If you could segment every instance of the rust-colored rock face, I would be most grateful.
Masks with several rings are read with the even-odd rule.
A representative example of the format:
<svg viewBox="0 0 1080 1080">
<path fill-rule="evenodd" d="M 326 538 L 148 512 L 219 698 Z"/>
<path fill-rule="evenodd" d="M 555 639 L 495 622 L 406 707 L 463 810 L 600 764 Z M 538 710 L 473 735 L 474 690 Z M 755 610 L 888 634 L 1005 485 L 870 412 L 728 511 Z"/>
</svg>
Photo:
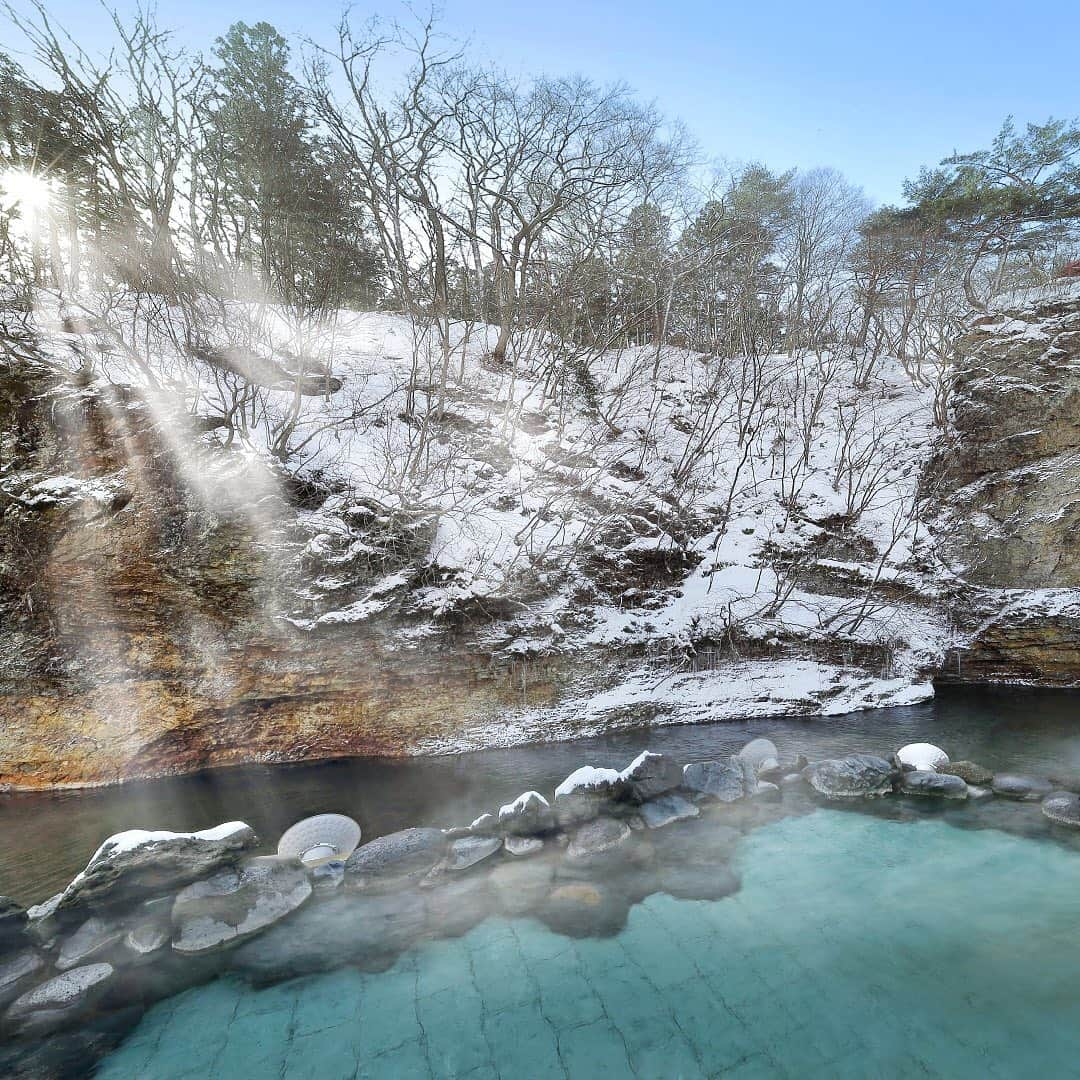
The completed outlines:
<svg viewBox="0 0 1080 1080">
<path fill-rule="evenodd" d="M 6 459 L 17 456 L 21 468 L 5 470 L 2 486 L 0 668 L 0 785 L 31 787 L 92 784 L 240 763 L 313 759 L 351 754 L 399 755 L 442 744 L 511 711 L 550 703 L 575 665 L 533 665 L 526 679 L 457 635 L 428 635 L 414 648 L 387 647 L 385 628 L 352 625 L 302 629 L 292 622 L 303 586 L 301 543 L 294 534 L 297 508 L 275 476 L 238 453 L 203 447 L 175 416 L 158 416 L 146 402 L 122 399 L 112 391 L 56 385 L 42 370 L 8 370 L 3 427 Z M 37 399 L 39 412 L 26 412 L 24 402 Z"/>
</svg>

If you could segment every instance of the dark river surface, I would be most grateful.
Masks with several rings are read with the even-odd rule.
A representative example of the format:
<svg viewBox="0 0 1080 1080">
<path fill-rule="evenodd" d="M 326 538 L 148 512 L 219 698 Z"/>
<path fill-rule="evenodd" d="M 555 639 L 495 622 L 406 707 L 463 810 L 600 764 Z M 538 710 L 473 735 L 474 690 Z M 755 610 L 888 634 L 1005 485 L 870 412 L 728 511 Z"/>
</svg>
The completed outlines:
<svg viewBox="0 0 1080 1080">
<path fill-rule="evenodd" d="M 273 849 L 282 831 L 300 818 L 327 810 L 351 815 L 361 823 L 365 840 L 410 825 L 447 826 L 466 823 L 531 788 L 550 796 L 555 785 L 581 764 L 623 767 L 644 748 L 666 752 L 685 762 L 733 753 L 750 738 L 762 735 L 774 738 L 784 756 L 802 752 L 812 759 L 858 750 L 886 753 L 912 741 L 930 741 L 943 747 L 954 760 L 972 759 L 996 771 L 1024 772 L 1068 781 L 1080 775 L 1080 691 L 997 688 L 947 687 L 933 700 L 920 705 L 821 718 L 786 718 L 642 728 L 578 740 L 406 760 L 350 759 L 315 764 L 235 767 L 182 777 L 77 791 L 0 794 L 0 892 L 26 903 L 39 902 L 64 887 L 109 834 L 131 828 L 191 831 L 238 818 L 255 827 L 267 851 Z"/>
</svg>

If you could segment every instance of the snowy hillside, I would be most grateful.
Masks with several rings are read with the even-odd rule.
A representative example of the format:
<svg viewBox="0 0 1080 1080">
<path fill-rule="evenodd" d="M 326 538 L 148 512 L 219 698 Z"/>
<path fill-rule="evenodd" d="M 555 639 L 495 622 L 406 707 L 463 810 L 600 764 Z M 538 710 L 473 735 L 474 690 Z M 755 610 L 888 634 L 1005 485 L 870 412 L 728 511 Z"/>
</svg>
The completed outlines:
<svg viewBox="0 0 1080 1080">
<path fill-rule="evenodd" d="M 316 388 L 283 378 L 235 417 L 236 376 L 221 366 L 227 340 L 252 340 L 253 311 L 237 306 L 198 359 L 179 347 L 175 322 L 141 326 L 127 338 L 43 306 L 37 317 L 44 352 L 72 371 L 92 366 L 95 380 L 139 385 L 163 429 L 176 429 L 181 414 L 194 414 L 205 429 L 197 455 L 177 437 L 177 453 L 206 489 L 205 449 L 215 446 L 265 464 L 261 474 L 269 485 L 295 475 L 308 493 L 285 532 L 291 556 L 289 586 L 275 615 L 309 636 L 375 628 L 392 649 L 410 650 L 456 639 L 521 666 L 548 655 L 616 653 L 634 659 L 633 672 L 616 687 L 587 681 L 569 703 L 475 735 L 484 744 L 552 730 L 569 721 L 607 727 L 621 714 L 691 719 L 789 712 L 833 712 L 920 699 L 932 693 L 923 676 L 948 644 L 948 630 L 927 603 L 933 599 L 916 508 L 920 470 L 932 437 L 931 402 L 898 363 L 840 350 L 726 361 L 671 347 L 614 349 L 592 363 L 587 384 L 569 374 L 564 360 L 538 351 L 501 365 L 490 361 L 484 328 L 458 327 L 444 395 L 439 389 L 443 355 L 401 316 L 343 312 L 317 337 Z M 242 358 L 296 357 L 296 337 L 274 311 L 259 310 L 259 339 Z M 215 498 L 250 495 L 250 468 L 211 481 Z M 290 454 L 284 468 L 271 464 L 269 450 L 288 421 Z M 153 379 L 133 357 L 152 356 Z"/>
</svg>

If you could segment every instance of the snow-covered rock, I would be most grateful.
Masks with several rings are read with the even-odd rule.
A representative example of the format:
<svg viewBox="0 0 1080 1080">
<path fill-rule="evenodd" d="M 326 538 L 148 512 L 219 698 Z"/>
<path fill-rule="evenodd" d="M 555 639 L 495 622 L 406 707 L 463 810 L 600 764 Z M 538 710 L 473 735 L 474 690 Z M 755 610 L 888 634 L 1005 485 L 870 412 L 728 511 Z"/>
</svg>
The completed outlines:
<svg viewBox="0 0 1080 1080">
<path fill-rule="evenodd" d="M 513 801 L 500 807 L 498 814 L 498 824 L 502 832 L 514 836 L 529 836 L 546 832 L 554 827 L 554 813 L 550 804 L 544 796 L 535 791 L 529 791 L 520 795 Z"/>
<path fill-rule="evenodd" d="M 62 913 L 77 906 L 99 903 L 106 900 L 111 904 L 161 893 L 204 877 L 223 866 L 235 863 L 245 851 L 253 847 L 257 841 L 254 831 L 245 822 L 233 821 L 202 831 L 187 833 L 159 831 L 130 830 L 111 836 L 101 844 L 85 868 L 66 888 L 57 903 L 56 912 Z"/>
<path fill-rule="evenodd" d="M 764 738 L 755 738 L 741 749 L 736 756 L 741 760 L 747 763 L 756 773 L 764 763 L 770 760 L 778 761 L 779 753 L 775 744 L 771 740 Z"/>
<path fill-rule="evenodd" d="M 556 820 L 560 825 L 574 824 L 596 817 L 605 806 L 617 799 L 621 791 L 622 777 L 620 772 L 614 769 L 583 766 L 572 773 L 555 788 L 553 808 Z"/>
<path fill-rule="evenodd" d="M 915 743 L 905 745 L 897 751 L 896 755 L 901 765 L 912 770 L 925 771 L 937 771 L 941 766 L 949 763 L 949 756 L 944 750 L 932 744 L 926 743 Z"/>
<path fill-rule="evenodd" d="M 678 762 L 668 755 L 645 751 L 619 774 L 620 793 L 631 800 L 640 803 L 673 790 L 681 784 L 684 772 Z"/>
</svg>

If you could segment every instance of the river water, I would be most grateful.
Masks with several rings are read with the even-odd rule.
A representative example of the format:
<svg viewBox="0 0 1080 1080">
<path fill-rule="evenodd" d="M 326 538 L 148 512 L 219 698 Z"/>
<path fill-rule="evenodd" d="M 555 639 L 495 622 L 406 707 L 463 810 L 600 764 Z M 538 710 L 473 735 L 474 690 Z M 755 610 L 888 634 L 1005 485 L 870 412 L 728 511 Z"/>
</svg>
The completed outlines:
<svg viewBox="0 0 1080 1080">
<path fill-rule="evenodd" d="M 310 765 L 229 768 L 190 776 L 78 791 L 0 794 L 0 892 L 27 903 L 40 901 L 67 885 L 106 836 L 130 828 L 189 831 L 240 818 L 253 826 L 269 851 L 286 828 L 300 818 L 326 811 L 345 813 L 359 820 L 366 840 L 407 826 L 465 824 L 532 788 L 549 795 L 558 782 L 583 763 L 622 768 L 644 748 L 666 752 L 684 762 L 723 756 L 759 734 L 773 738 L 784 754 L 804 753 L 812 759 L 859 750 L 887 753 L 910 741 L 929 741 L 944 747 L 954 759 L 969 758 L 990 768 L 1066 778 L 1080 775 L 1080 691 L 964 687 L 943 689 L 935 699 L 921 705 L 822 718 L 761 720 L 645 728 L 578 740 L 446 756 L 400 760 L 350 759 Z"/>
</svg>

